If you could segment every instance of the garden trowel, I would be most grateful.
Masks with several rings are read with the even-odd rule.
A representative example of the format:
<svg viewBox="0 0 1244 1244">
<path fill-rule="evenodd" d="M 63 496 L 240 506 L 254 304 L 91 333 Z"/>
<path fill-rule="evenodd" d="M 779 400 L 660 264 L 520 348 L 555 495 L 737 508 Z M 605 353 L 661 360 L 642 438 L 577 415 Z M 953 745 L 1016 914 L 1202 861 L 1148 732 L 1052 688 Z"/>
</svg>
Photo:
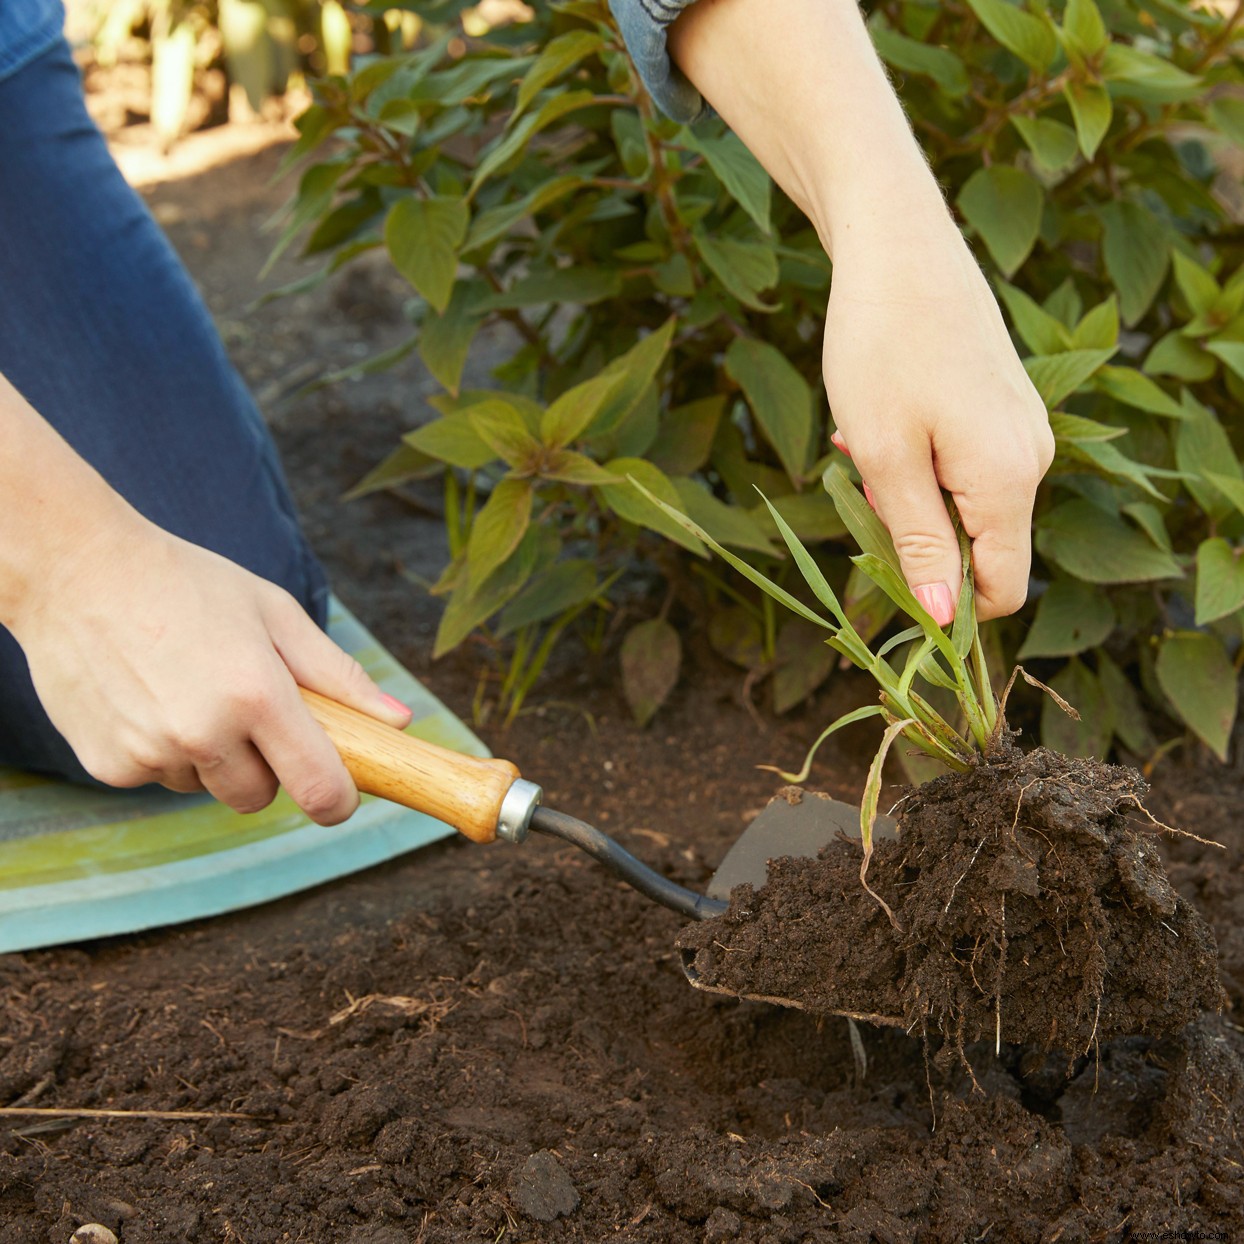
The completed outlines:
<svg viewBox="0 0 1244 1244">
<path fill-rule="evenodd" d="M 676 884 L 643 863 L 606 834 L 579 819 L 543 806 L 541 787 L 523 778 L 512 761 L 468 756 L 419 739 L 306 689 L 301 692 L 313 716 L 331 738 L 360 792 L 375 795 L 440 819 L 474 842 L 489 843 L 499 839 L 520 844 L 532 831 L 562 839 L 586 852 L 648 898 L 688 918 L 707 921 L 725 912 L 732 889 L 747 882 L 758 888 L 766 882 L 768 860 L 789 856 L 815 858 L 823 847 L 839 836 L 859 837 L 859 808 L 818 794 L 797 800 L 775 797 L 749 825 L 727 853 L 702 894 Z M 895 836 L 895 822 L 879 815 L 873 837 Z M 691 984 L 703 989 L 688 956 L 684 955 L 684 969 Z M 759 996 L 761 1001 L 799 1007 L 799 1001 Z"/>
</svg>

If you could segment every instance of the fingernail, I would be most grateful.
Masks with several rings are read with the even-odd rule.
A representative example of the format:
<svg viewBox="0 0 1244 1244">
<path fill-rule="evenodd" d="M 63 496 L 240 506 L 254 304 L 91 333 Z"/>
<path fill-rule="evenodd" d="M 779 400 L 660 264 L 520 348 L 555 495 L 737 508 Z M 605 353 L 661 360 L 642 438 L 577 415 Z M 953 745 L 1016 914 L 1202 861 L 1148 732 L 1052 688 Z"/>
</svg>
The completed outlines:
<svg viewBox="0 0 1244 1244">
<path fill-rule="evenodd" d="M 390 695 L 386 693 L 381 693 L 381 698 L 385 705 L 395 713 L 409 717 L 413 715 L 412 710 Z"/>
<path fill-rule="evenodd" d="M 840 432 L 836 431 L 831 436 L 831 443 L 849 458 L 851 457 L 850 451 L 847 446 Z"/>
<path fill-rule="evenodd" d="M 945 626 L 953 620 L 954 612 L 954 603 L 948 586 L 943 581 L 914 588 L 914 595 L 927 612 L 939 626 Z"/>
<path fill-rule="evenodd" d="M 874 496 L 870 488 L 867 483 L 862 481 L 862 486 L 865 498 L 870 507 L 875 511 L 876 507 Z"/>
</svg>

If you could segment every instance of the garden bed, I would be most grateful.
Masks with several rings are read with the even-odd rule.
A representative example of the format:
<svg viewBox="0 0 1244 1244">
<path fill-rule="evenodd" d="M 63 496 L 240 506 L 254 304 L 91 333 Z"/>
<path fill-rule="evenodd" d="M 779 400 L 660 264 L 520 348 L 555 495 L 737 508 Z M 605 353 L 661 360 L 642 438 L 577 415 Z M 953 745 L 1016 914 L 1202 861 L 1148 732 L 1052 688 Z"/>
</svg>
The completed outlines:
<svg viewBox="0 0 1244 1244">
<path fill-rule="evenodd" d="M 1204 1017 L 1171 1037 L 1119 1037 L 1068 1063 L 990 1040 L 966 1047 L 967 1061 L 935 1058 L 916 1036 L 811 1015 L 697 993 L 685 983 L 675 945 L 682 921 L 626 889 L 573 849 L 535 838 L 520 847 L 447 844 L 262 909 L 153 934 L 0 959 L 0 1105 L 208 1113 L 198 1119 L 4 1119 L 0 1128 L 0 1219 L 9 1241 L 65 1241 L 80 1222 L 106 1223 L 125 1244 L 518 1241 L 1124 1240 L 1169 1231 L 1232 1240 L 1244 1234 L 1244 1037 L 1236 1012 Z M 480 732 L 545 787 L 549 803 L 603 827 L 676 880 L 698 886 L 778 783 L 753 763 L 792 760 L 818 724 L 871 693 L 849 675 L 837 676 L 804 717 L 758 720 L 743 707 L 741 681 L 693 638 L 682 686 L 648 733 L 634 731 L 609 666 L 565 656 L 509 733 Z M 401 571 L 428 572 L 442 556 L 434 488 L 339 508 L 335 498 L 384 452 L 415 407 L 421 379 L 412 367 L 308 398 L 276 419 L 295 488 L 342 599 L 453 708 L 469 718 L 480 660 L 469 648 L 432 667 L 427 658 L 436 613 Z M 263 188 L 274 154 L 155 190 L 154 200 L 206 289 L 248 379 L 275 401 L 301 363 L 399 334 L 399 294 L 380 273 L 241 317 L 263 245 L 253 228 L 282 192 Z M 1157 840 L 1177 890 L 1207 920 L 1219 943 L 1221 980 L 1236 1009 L 1244 996 L 1244 781 L 1236 770 L 1165 762 L 1146 804 L 1157 818 L 1226 844 L 1222 851 L 1185 838 Z M 823 749 L 811 784 L 858 799 L 865 752 Z"/>
</svg>

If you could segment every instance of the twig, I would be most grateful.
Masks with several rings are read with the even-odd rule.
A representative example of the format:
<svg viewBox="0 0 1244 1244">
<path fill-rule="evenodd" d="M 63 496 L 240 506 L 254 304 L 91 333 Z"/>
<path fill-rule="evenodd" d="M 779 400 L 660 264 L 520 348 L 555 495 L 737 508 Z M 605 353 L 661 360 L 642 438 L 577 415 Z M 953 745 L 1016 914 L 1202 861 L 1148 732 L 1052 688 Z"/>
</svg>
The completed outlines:
<svg viewBox="0 0 1244 1244">
<path fill-rule="evenodd" d="M 0 1116 L 15 1117 L 76 1118 L 114 1118 L 179 1120 L 200 1119 L 231 1119 L 264 1120 L 269 1117 L 240 1112 L 132 1110 L 112 1109 L 15 1107 L 0 1107 Z"/>
</svg>

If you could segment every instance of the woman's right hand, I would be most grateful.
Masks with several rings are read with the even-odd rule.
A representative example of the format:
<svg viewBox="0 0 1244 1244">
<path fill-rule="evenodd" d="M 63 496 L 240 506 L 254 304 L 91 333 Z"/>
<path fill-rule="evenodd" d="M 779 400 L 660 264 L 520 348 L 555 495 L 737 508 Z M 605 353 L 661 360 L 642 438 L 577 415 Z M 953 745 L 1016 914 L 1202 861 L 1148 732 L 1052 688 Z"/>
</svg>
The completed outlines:
<svg viewBox="0 0 1244 1244">
<path fill-rule="evenodd" d="M 52 721 L 91 775 L 109 785 L 127 788 L 155 782 L 181 792 L 205 790 L 240 813 L 254 812 L 270 804 L 280 784 L 311 819 L 328 826 L 348 818 L 358 805 L 358 793 L 337 752 L 299 697 L 299 684 L 400 728 L 408 723 L 411 712 L 381 692 L 355 660 L 331 641 L 288 593 L 219 556 L 168 534 L 124 506 L 112 521 L 54 561 L 25 595 L 9 626 L 26 654 L 36 690 Z"/>
</svg>

